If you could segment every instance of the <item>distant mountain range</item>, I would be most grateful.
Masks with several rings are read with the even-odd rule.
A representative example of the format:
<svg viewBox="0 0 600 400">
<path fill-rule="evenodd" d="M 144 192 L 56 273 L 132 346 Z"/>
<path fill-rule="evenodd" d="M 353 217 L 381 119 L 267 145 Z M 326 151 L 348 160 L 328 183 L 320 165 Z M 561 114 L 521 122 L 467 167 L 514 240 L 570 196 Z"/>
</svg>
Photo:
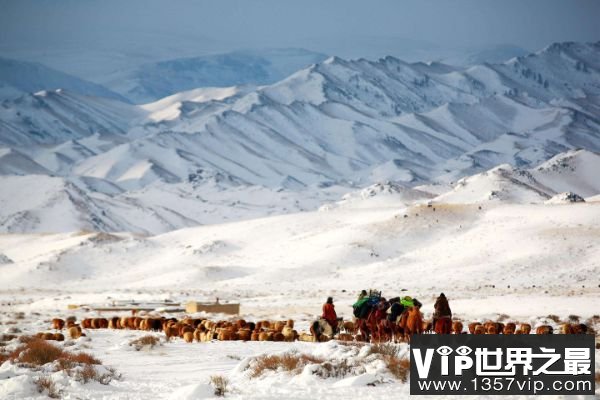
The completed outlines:
<svg viewBox="0 0 600 400">
<path fill-rule="evenodd" d="M 282 79 L 295 72 L 310 65 L 324 60 L 328 57 L 322 54 L 300 49 L 275 49 L 259 51 L 241 51 L 196 57 L 174 59 L 146 64 L 132 70 L 114 73 L 104 78 L 101 83 L 135 103 L 147 103 L 180 92 L 202 87 L 223 87 L 243 85 L 247 84 L 258 85 L 270 84 Z"/>
<path fill-rule="evenodd" d="M 200 88 L 179 93 L 151 103 L 136 106 L 119 100 L 62 89 L 26 94 L 0 103 L 0 173 L 8 176 L 3 184 L 16 194 L 25 185 L 39 185 L 41 204 L 16 204 L 8 191 L 3 191 L 0 224 L 5 231 L 52 230 L 48 221 L 56 221 L 38 210 L 62 206 L 75 210 L 69 229 L 79 226 L 83 229 L 157 232 L 244 215 L 237 206 L 250 192 L 275 199 L 246 207 L 255 215 L 318 207 L 320 201 L 331 201 L 345 192 L 390 180 L 404 187 L 453 182 L 506 163 L 523 170 L 539 165 L 555 155 L 579 148 L 600 152 L 600 43 L 556 43 L 538 52 L 501 63 L 485 63 L 469 67 L 457 67 L 439 63 L 409 63 L 390 57 L 375 61 L 332 58 L 310 65 L 275 83 L 264 86 L 247 85 L 224 88 Z M 164 69 L 149 68 L 153 75 L 197 72 L 198 83 L 218 67 L 206 60 L 189 59 L 181 64 L 166 63 Z M 239 66 L 272 78 L 292 65 L 274 55 L 270 65 L 241 61 L 213 79 L 226 79 Z M 211 194 L 213 208 L 201 206 L 204 192 Z M 144 83 L 133 92 L 155 96 Z M 308 62 L 314 54 L 298 52 L 298 61 Z M 209 209 L 216 213 L 208 219 L 203 211 Z M 188 78 L 172 85 L 184 84 L 197 78 Z"/>
<path fill-rule="evenodd" d="M 26 93 L 33 93 L 44 90 L 51 90 L 62 89 L 85 95 L 110 98 L 128 102 L 126 98 L 102 86 L 56 70 L 39 63 L 31 62 L 21 61 L 0 57 L 0 100 L 10 98 L 14 98 L 22 95 Z"/>
</svg>

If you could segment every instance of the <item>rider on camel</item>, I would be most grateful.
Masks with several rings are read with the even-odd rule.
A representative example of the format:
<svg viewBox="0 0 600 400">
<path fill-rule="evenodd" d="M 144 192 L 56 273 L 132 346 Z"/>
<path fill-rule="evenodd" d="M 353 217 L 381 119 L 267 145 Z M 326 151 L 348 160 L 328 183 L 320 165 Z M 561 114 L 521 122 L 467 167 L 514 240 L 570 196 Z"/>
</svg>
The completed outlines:
<svg viewBox="0 0 600 400">
<path fill-rule="evenodd" d="M 421 309 L 422 305 L 416 298 L 412 298 L 409 296 L 405 296 L 400 300 L 401 305 L 405 308 L 407 308 L 415 306 Z"/>
<path fill-rule="evenodd" d="M 388 321 L 393 322 L 391 323 L 396 323 L 398 318 L 402 313 L 404 309 L 404 308 L 400 302 L 400 297 L 396 297 L 389 300 L 391 306 L 389 311 L 390 311 L 387 317 Z"/>
<path fill-rule="evenodd" d="M 449 329 L 450 322 L 452 318 L 452 313 L 447 299 L 444 293 L 441 293 L 437 299 L 434 305 L 434 311 L 432 324 L 435 328 L 436 324 L 436 320 L 443 319 L 447 318 L 446 325 L 445 330 Z"/>
</svg>

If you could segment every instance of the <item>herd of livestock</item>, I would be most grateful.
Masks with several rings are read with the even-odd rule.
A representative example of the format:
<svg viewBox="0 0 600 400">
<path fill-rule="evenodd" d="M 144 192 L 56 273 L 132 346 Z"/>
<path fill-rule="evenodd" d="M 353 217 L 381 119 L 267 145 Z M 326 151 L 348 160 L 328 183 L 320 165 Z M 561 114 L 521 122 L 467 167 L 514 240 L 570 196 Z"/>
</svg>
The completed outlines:
<svg viewBox="0 0 600 400">
<path fill-rule="evenodd" d="M 74 317 L 64 319 L 56 318 L 52 320 L 52 328 L 56 331 L 37 333 L 38 338 L 61 341 L 65 339 L 64 330 L 69 338 L 76 339 L 85 335 L 86 330 L 105 329 L 122 329 L 155 332 L 163 332 L 167 339 L 180 338 L 189 343 L 193 342 L 228 341 L 236 340 L 247 341 L 283 341 L 292 342 L 296 340 L 314 342 L 334 339 L 342 341 L 368 341 L 377 342 L 410 340 L 410 335 L 425 333 L 478 334 L 553 334 L 556 330 L 550 325 L 540 325 L 533 330 L 529 323 L 499 322 L 492 321 L 482 322 L 473 322 L 466 325 L 457 320 L 452 321 L 450 332 L 435 332 L 435 326 L 430 322 L 418 319 L 419 327 L 396 324 L 383 323 L 378 326 L 369 326 L 359 320 L 351 321 L 339 321 L 337 332 L 330 336 L 320 332 L 316 322 L 310 326 L 309 332 L 299 332 L 294 328 L 294 320 L 280 321 L 263 320 L 256 322 L 249 322 L 242 319 L 213 321 L 208 319 L 187 317 L 182 319 L 158 317 L 124 316 L 108 318 L 85 318 L 78 323 Z M 563 323 L 558 330 L 561 334 L 577 334 L 588 333 L 588 326 L 584 324 Z M 410 315 L 406 315 L 405 321 L 410 321 Z"/>
</svg>

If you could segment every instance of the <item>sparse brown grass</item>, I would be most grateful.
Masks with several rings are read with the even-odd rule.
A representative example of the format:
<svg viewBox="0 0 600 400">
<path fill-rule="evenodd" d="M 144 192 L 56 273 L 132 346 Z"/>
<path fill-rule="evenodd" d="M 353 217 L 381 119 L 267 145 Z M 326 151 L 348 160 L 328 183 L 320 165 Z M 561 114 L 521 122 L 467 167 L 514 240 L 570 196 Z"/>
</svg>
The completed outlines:
<svg viewBox="0 0 600 400">
<path fill-rule="evenodd" d="M 408 380 L 408 378 L 410 371 L 410 360 L 407 358 L 403 358 L 387 356 L 385 359 L 387 366 L 391 374 L 397 379 L 404 383 Z"/>
<path fill-rule="evenodd" d="M 62 349 L 43 340 L 37 339 L 36 340 L 32 340 L 20 346 L 11 353 L 10 358 L 21 363 L 35 366 L 39 366 L 53 362 L 64 356 L 64 353 Z"/>
<path fill-rule="evenodd" d="M 71 368 L 71 366 L 76 364 L 95 365 L 100 365 L 102 362 L 90 354 L 82 352 L 78 353 L 73 353 L 65 351 L 59 347 L 42 339 L 32 338 L 21 345 L 8 355 L 9 359 L 28 365 L 39 366 L 56 361 L 65 369 Z"/>
<path fill-rule="evenodd" d="M 390 343 L 385 343 L 383 344 L 376 344 L 371 346 L 370 354 L 378 354 L 382 356 L 390 372 L 394 377 L 402 382 L 406 382 L 410 371 L 410 362 L 408 358 L 399 358 L 399 352 L 400 348 Z"/>
<path fill-rule="evenodd" d="M 63 356 L 58 360 L 57 370 L 70 370 L 80 364 L 89 365 L 101 365 L 101 361 L 96 358 L 90 354 L 82 352 L 78 353 L 71 353 L 65 352 Z"/>
<path fill-rule="evenodd" d="M 397 346 L 391 343 L 383 343 L 379 344 L 375 344 L 371 346 L 370 350 L 370 354 L 379 354 L 385 356 L 393 357 L 397 357 L 400 348 Z"/>
<path fill-rule="evenodd" d="M 71 376 L 85 383 L 95 380 L 103 384 L 107 384 L 118 375 L 114 369 L 106 368 L 106 373 L 99 373 L 95 366 L 101 365 L 101 361 L 92 355 L 84 352 L 72 353 L 64 350 L 59 347 L 41 339 L 34 338 L 22 344 L 16 349 L 10 353 L 3 356 L 4 360 L 10 360 L 26 367 L 38 367 L 46 364 L 53 363 L 56 371 L 64 371 Z M 50 394 L 52 387 L 45 387 L 45 385 L 51 385 L 41 378 L 38 388 L 47 389 Z"/>
<path fill-rule="evenodd" d="M 146 335 L 131 341 L 129 344 L 135 348 L 138 351 L 145 347 L 152 348 L 154 347 L 160 343 L 160 339 L 158 337 L 151 335 Z"/>
<path fill-rule="evenodd" d="M 91 365 L 102 365 L 101 361 L 92 355 L 88 353 L 82 352 L 78 353 L 70 353 L 65 357 L 72 361 L 76 363 Z"/>
<path fill-rule="evenodd" d="M 352 372 L 354 368 L 345 358 L 340 361 L 327 361 L 320 364 L 321 368 L 315 372 L 317 375 L 323 378 L 339 378 L 344 377 Z"/>
<path fill-rule="evenodd" d="M 39 376 L 35 381 L 36 386 L 39 393 L 47 392 L 47 396 L 51 398 L 60 398 L 60 394 L 55 384 L 50 377 L 46 376 Z"/>
<path fill-rule="evenodd" d="M 304 366 L 310 364 L 321 364 L 323 360 L 311 355 L 303 354 L 286 353 L 282 355 L 264 355 L 257 358 L 255 363 L 251 368 L 250 377 L 255 378 L 270 370 L 275 371 L 281 369 L 284 371 L 292 373 L 299 373 Z"/>
<path fill-rule="evenodd" d="M 85 364 L 85 366 L 81 369 L 79 369 L 75 375 L 76 379 L 81 381 L 84 383 L 88 383 L 88 382 L 93 380 L 100 381 L 100 376 L 94 366 L 89 364 Z"/>
<path fill-rule="evenodd" d="M 9 359 L 9 355 L 4 349 L 0 349 L 0 365 L 5 362 L 5 361 Z"/>
<path fill-rule="evenodd" d="M 224 397 L 225 395 L 229 390 L 228 385 L 229 387 L 229 380 L 225 376 L 219 375 L 214 375 L 210 377 L 210 383 L 213 387 L 215 396 L 220 397 Z"/>
<path fill-rule="evenodd" d="M 322 378 L 340 378 L 345 376 L 364 372 L 365 367 L 363 363 L 370 362 L 371 359 L 364 360 L 360 359 L 353 362 L 347 359 L 335 360 L 326 360 L 312 355 L 293 353 L 285 353 L 280 355 L 264 355 L 256 358 L 254 363 L 249 368 L 249 374 L 251 378 L 256 378 L 268 371 L 282 371 L 294 374 L 299 374 L 306 365 L 313 364 L 320 366 L 312 372 Z M 377 358 L 383 360 L 391 373 L 395 378 L 402 382 L 406 382 L 410 372 L 410 361 L 406 358 L 401 358 L 398 356 L 400 348 L 398 346 L 388 343 L 371 345 L 369 354 L 377 355 Z"/>
</svg>

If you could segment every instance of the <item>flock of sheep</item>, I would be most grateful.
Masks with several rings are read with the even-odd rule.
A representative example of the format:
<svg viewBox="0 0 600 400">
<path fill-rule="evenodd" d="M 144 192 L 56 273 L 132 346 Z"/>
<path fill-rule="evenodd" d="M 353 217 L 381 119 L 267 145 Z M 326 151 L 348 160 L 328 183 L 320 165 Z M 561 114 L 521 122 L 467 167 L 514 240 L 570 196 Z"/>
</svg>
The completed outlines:
<svg viewBox="0 0 600 400">
<path fill-rule="evenodd" d="M 334 339 L 345 341 L 363 341 L 361 335 L 357 333 L 356 324 L 351 321 L 340 322 L 340 332 L 333 337 L 311 333 L 298 333 L 294 328 L 294 321 L 290 319 L 286 321 L 268 321 L 248 322 L 242 319 L 230 321 L 213 321 L 203 318 L 186 318 L 179 320 L 175 318 L 155 317 L 125 316 L 108 318 L 84 318 L 78 325 L 74 316 L 66 319 L 56 318 L 52 320 L 52 328 L 57 331 L 53 333 L 43 332 L 35 335 L 41 339 L 63 341 L 66 337 L 60 332 L 66 329 L 69 337 L 73 340 L 85 335 L 84 330 L 89 329 L 122 329 L 163 332 L 168 340 L 175 338 L 180 338 L 189 343 L 195 341 L 199 342 L 240 340 L 245 341 L 281 341 L 292 342 L 296 340 L 307 341 L 323 341 Z M 463 332 L 463 323 L 455 320 L 452 325 L 452 334 L 468 333 L 473 334 L 529 334 L 533 331 L 531 325 L 526 323 L 517 324 L 512 322 L 506 323 L 489 321 L 484 323 L 476 322 L 468 324 L 468 332 Z M 588 327 L 584 324 L 577 324 L 565 323 L 560 326 L 560 334 L 577 334 L 588 333 Z M 549 325 L 541 325 L 535 329 L 535 334 L 554 334 L 554 328 Z M 423 332 L 432 333 L 431 323 L 424 323 Z"/>
</svg>

